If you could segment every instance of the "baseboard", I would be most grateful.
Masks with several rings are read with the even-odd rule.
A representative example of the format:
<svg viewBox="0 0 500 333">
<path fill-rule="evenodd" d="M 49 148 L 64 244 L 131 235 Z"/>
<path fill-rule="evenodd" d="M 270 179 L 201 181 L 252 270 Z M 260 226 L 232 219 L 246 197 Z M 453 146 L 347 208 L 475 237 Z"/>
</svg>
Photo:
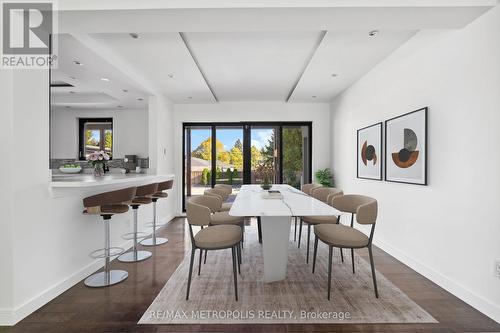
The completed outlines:
<svg viewBox="0 0 500 333">
<path fill-rule="evenodd" d="M 4 309 L 0 309 L 0 326 L 12 326 L 14 325 L 29 315 L 81 281 L 94 272 L 102 268 L 104 264 L 102 260 L 97 259 L 88 265 L 66 278 L 60 281 L 23 304 L 17 307 L 13 310 Z M 161 222 L 166 221 L 167 224 L 171 222 L 175 216 L 172 214 L 159 219 Z M 132 240 L 128 240 L 118 246 L 127 249 L 132 246 Z M 149 227 L 144 232 L 150 232 Z"/>
<path fill-rule="evenodd" d="M 409 255 L 381 240 L 374 240 L 374 244 L 392 256 L 441 287 L 452 294 L 492 319 L 498 323 L 500 323 L 500 306 L 497 305 L 471 291 L 462 285 L 424 264 L 413 259 Z"/>
<path fill-rule="evenodd" d="M 0 309 L 0 327 L 3 326 L 11 326 L 15 324 L 15 323 L 13 320 L 13 313 L 11 310 L 5 309 Z"/>
</svg>

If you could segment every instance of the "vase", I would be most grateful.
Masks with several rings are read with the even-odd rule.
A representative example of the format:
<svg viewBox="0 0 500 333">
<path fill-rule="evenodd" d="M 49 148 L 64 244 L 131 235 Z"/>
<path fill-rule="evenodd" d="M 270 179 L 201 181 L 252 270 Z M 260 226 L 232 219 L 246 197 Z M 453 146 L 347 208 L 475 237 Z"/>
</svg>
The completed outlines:
<svg viewBox="0 0 500 333">
<path fill-rule="evenodd" d="M 267 183 L 263 183 L 262 182 L 261 187 L 263 190 L 267 190 L 271 189 L 272 185 L 273 184 Z"/>
<path fill-rule="evenodd" d="M 94 169 L 93 173 L 95 177 L 100 177 L 104 176 L 104 165 L 102 163 L 98 163 L 94 165 Z"/>
</svg>

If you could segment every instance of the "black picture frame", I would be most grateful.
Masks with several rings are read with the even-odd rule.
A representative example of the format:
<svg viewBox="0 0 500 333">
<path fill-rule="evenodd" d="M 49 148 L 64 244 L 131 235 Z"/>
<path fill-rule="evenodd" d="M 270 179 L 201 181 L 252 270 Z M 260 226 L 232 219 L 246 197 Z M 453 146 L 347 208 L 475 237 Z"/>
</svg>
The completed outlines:
<svg viewBox="0 0 500 333">
<path fill-rule="evenodd" d="M 429 107 L 425 107 L 409 112 L 386 120 L 385 123 L 384 133 L 385 135 L 385 168 L 384 177 L 385 181 L 389 182 L 406 184 L 426 186 L 428 185 L 428 113 Z M 388 131 L 388 127 L 391 121 L 419 113 L 420 112 L 424 112 L 424 133 L 423 138 L 424 142 L 423 145 L 424 149 L 423 156 L 424 156 L 423 171 L 424 178 L 422 182 L 401 181 L 388 179 L 388 171 L 387 169 L 389 161 L 389 155 L 391 154 L 388 149 L 388 141 L 387 137 Z"/>
<path fill-rule="evenodd" d="M 384 163 L 383 143 L 383 135 L 382 131 L 383 127 L 383 122 L 379 122 L 374 124 L 361 128 L 357 130 L 357 134 L 356 165 L 357 170 L 356 171 L 357 178 L 362 179 L 374 180 L 381 181 L 383 180 L 383 168 L 382 164 Z M 375 178 L 367 177 L 360 176 L 360 165 L 359 161 L 360 157 L 360 132 L 377 126 L 379 126 L 379 132 L 380 140 L 379 147 L 380 155 L 379 162 L 380 160 L 379 171 L 379 177 Z"/>
</svg>

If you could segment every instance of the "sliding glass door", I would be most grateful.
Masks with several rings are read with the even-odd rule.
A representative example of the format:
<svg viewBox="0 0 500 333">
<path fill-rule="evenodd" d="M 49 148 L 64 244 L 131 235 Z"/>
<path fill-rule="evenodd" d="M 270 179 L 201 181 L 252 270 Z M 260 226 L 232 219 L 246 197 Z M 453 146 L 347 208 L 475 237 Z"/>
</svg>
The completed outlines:
<svg viewBox="0 0 500 333">
<path fill-rule="evenodd" d="M 268 123 L 253 122 L 249 123 L 184 123 L 183 128 L 184 155 L 183 172 L 183 190 L 184 204 L 190 197 L 203 194 L 204 190 L 218 184 L 227 184 L 233 186 L 233 194 L 237 193 L 242 184 L 260 184 L 266 180 L 272 183 L 286 183 L 298 188 L 303 184 L 311 181 L 311 123 L 279 122 Z"/>
<path fill-rule="evenodd" d="M 243 183 L 243 126 L 215 126 L 216 148 L 216 163 L 215 184 L 225 184 L 233 186 L 233 193 L 236 194 Z"/>
<path fill-rule="evenodd" d="M 303 184 L 309 182 L 309 177 L 311 173 L 310 169 L 309 136 L 309 126 L 283 126 L 281 134 L 282 138 L 282 182 L 298 188 Z"/>
<path fill-rule="evenodd" d="M 186 198 L 198 195 L 202 195 L 205 189 L 213 187 L 211 178 L 212 170 L 212 128 L 209 126 L 195 126 L 186 126 L 184 130 L 184 188 L 183 192 Z"/>
<path fill-rule="evenodd" d="M 279 170 L 279 157 L 277 139 L 279 131 L 279 127 L 259 126 L 250 126 L 250 154 L 251 184 L 261 184 L 264 180 L 265 176 L 269 177 L 268 181 L 272 183 L 280 183 Z"/>
</svg>

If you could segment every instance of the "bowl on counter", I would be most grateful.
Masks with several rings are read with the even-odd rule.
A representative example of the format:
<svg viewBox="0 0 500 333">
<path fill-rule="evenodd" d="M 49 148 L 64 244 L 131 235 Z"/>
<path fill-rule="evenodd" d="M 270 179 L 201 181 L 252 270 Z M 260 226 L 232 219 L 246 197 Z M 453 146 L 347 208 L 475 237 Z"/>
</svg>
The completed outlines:
<svg viewBox="0 0 500 333">
<path fill-rule="evenodd" d="M 59 167 L 59 171 L 60 171 L 63 173 L 69 174 L 73 174 L 80 173 L 82 169 L 81 166 L 77 165 L 75 166 L 63 166 Z"/>
</svg>

